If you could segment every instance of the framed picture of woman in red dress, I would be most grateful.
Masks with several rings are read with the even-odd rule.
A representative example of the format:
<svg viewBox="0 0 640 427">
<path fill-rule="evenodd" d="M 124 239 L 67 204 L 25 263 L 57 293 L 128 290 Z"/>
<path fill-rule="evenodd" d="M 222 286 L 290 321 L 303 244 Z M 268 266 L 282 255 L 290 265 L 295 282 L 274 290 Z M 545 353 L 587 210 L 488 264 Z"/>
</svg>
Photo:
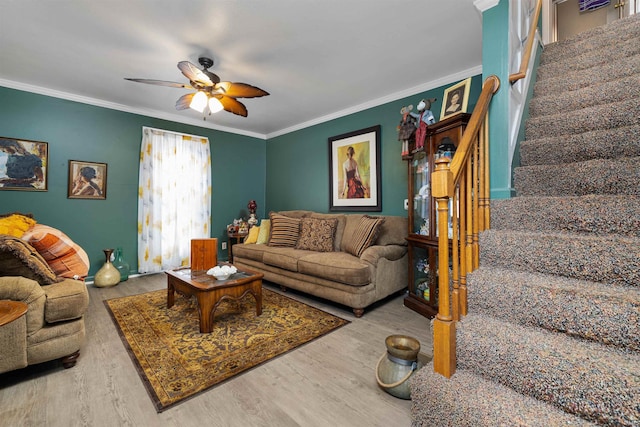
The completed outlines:
<svg viewBox="0 0 640 427">
<path fill-rule="evenodd" d="M 329 138 L 329 169 L 330 211 L 381 211 L 380 146 L 380 125 L 367 128 L 343 134 Z"/>
</svg>

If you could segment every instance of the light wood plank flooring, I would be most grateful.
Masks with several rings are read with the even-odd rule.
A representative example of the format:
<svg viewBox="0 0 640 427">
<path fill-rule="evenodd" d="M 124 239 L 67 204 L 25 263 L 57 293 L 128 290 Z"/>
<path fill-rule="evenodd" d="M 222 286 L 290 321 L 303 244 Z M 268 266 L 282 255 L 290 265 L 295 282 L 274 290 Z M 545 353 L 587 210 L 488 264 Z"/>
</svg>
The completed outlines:
<svg viewBox="0 0 640 427">
<path fill-rule="evenodd" d="M 44 363 L 0 375 L 0 426 L 93 426 L 279 426 L 407 426 L 411 424 L 410 401 L 395 398 L 379 388 L 375 378 L 375 366 L 385 350 L 384 339 L 391 334 L 407 334 L 421 341 L 422 352 L 432 355 L 430 321 L 402 305 L 404 294 L 398 294 L 368 309 L 362 318 L 355 318 L 350 309 L 289 290 L 287 295 L 352 321 L 346 326 L 215 387 L 162 413 L 157 413 L 103 303 L 107 299 L 167 288 L 164 273 L 133 278 L 112 288 L 99 288 L 89 285 L 90 304 L 86 318 L 87 337 L 76 367 L 66 370 L 57 362 Z M 279 292 L 278 286 L 265 283 L 265 287 Z"/>
</svg>

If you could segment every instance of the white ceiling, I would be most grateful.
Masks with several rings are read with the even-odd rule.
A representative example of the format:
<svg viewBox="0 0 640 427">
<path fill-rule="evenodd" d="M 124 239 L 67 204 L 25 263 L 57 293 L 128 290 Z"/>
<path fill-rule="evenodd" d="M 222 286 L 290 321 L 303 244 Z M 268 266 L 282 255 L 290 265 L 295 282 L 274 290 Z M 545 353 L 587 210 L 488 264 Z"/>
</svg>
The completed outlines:
<svg viewBox="0 0 640 427">
<path fill-rule="evenodd" d="M 0 85 L 186 123 L 264 138 L 277 135 L 456 81 L 481 72 L 481 14 L 475 7 L 472 0 L 88 0 L 0 0 Z M 249 112 L 246 119 L 224 111 L 203 119 L 201 114 L 191 110 L 175 111 L 175 101 L 188 90 L 129 82 L 125 77 L 187 82 L 176 66 L 179 61 L 188 60 L 197 65 L 199 56 L 211 56 L 215 62 L 211 70 L 224 80 L 249 83 L 268 91 L 271 96 L 242 100 Z"/>
</svg>

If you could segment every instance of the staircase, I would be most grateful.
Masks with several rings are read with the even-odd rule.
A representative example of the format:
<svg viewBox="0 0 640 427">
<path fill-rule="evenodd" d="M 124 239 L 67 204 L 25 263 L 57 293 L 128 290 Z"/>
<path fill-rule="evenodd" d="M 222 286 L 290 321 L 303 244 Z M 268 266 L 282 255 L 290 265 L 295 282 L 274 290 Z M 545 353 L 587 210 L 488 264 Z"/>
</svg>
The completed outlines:
<svg viewBox="0 0 640 427">
<path fill-rule="evenodd" d="M 521 166 L 515 170 L 514 181 L 517 198 L 491 201 L 491 229 L 480 235 L 480 268 L 468 277 L 469 313 L 457 326 L 457 371 L 449 380 L 435 373 L 430 365 L 415 373 L 411 381 L 413 426 L 580 426 L 585 425 L 640 426 L 640 14 L 544 47 L 526 128 L 526 140 L 521 145 Z"/>
</svg>

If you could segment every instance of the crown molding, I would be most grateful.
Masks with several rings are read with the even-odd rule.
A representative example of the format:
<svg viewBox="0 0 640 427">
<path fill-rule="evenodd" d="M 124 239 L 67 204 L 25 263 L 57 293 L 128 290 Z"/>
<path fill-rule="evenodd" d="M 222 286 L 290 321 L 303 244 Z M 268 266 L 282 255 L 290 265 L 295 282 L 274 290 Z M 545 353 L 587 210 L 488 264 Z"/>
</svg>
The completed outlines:
<svg viewBox="0 0 640 427">
<path fill-rule="evenodd" d="M 267 134 L 267 140 L 276 137 L 342 117 L 394 101 L 449 84 L 482 73 L 482 66 L 477 66 L 455 74 L 449 75 L 443 78 L 435 80 L 398 92 L 342 110 L 305 122 Z"/>
<path fill-rule="evenodd" d="M 363 103 L 283 129 L 267 134 L 255 133 L 218 125 L 213 123 L 153 110 L 137 108 L 93 98 L 78 95 L 42 87 L 8 80 L 0 79 L 0 85 L 9 88 L 96 106 L 170 121 L 236 134 L 247 136 L 259 139 L 266 140 L 359 112 L 436 88 L 482 73 L 482 66 L 476 66 L 463 71 L 391 94 Z"/>
<path fill-rule="evenodd" d="M 171 114 L 149 109 L 136 108 L 103 100 L 79 95 L 28 84 L 2 79 L 0 79 L 0 86 L 57 98 L 124 112 L 146 116 L 200 127 L 262 139 L 266 139 L 266 135 L 218 125 L 202 120 L 186 117 L 176 114 Z"/>
</svg>

